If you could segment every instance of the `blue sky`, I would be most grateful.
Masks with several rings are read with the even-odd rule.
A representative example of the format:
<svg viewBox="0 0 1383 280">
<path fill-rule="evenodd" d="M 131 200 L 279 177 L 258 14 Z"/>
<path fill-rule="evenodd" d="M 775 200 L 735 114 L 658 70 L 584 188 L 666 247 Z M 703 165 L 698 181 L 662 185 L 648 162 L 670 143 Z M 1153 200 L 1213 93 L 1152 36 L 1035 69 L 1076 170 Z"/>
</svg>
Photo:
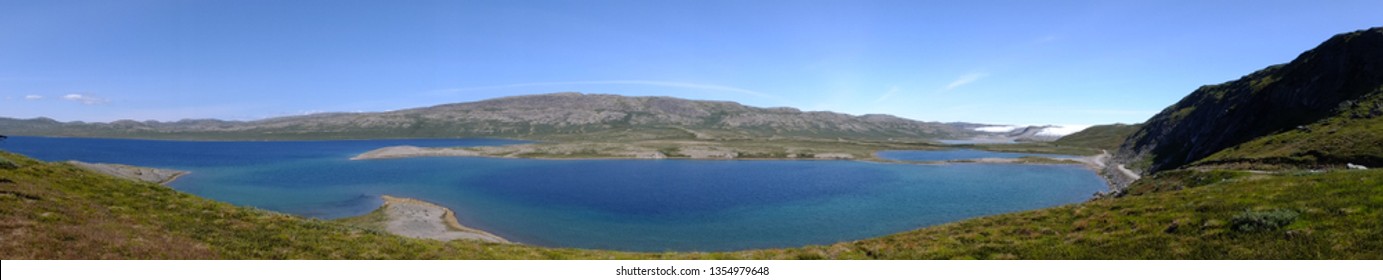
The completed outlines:
<svg viewBox="0 0 1383 280">
<path fill-rule="evenodd" d="M 964 121 L 1003 124 L 1087 124 L 1140 122 L 1200 86 L 1231 80 L 1271 64 L 1284 63 L 1332 35 L 1383 24 L 1383 1 L 439 1 L 0 1 L 0 116 L 27 118 L 44 116 L 66 121 L 175 120 L 186 118 L 252 119 L 328 111 L 381 111 L 515 95 L 568 91 L 726 100 L 762 107 L 784 106 L 858 114 L 881 113 L 928 121 Z"/>
</svg>

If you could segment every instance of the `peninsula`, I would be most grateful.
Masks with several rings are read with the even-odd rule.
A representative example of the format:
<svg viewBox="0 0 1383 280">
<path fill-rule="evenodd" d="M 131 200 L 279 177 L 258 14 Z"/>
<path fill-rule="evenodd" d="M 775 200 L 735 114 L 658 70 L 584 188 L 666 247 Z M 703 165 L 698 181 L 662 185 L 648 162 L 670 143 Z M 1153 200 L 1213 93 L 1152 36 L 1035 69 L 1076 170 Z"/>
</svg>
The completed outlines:
<svg viewBox="0 0 1383 280">
<path fill-rule="evenodd" d="M 186 171 L 145 167 L 105 163 L 90 163 L 72 160 L 74 161 L 67 161 L 68 164 L 95 172 L 122 178 L 159 184 L 167 184 L 190 172 Z"/>
<path fill-rule="evenodd" d="M 344 223 L 384 231 L 406 237 L 444 241 L 459 240 L 472 240 L 497 243 L 512 243 L 505 239 L 490 233 L 461 225 L 456 219 L 455 214 L 452 210 L 438 205 L 420 200 L 382 195 L 383 204 L 376 210 L 368 214 L 339 220 Z"/>
</svg>

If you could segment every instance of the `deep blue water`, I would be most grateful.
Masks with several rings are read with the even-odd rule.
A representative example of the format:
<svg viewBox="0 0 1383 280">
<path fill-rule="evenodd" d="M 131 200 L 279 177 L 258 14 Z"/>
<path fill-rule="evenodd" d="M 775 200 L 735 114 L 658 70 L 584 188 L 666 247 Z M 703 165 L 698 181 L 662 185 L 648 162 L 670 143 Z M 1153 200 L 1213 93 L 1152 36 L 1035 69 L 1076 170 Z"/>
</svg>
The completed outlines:
<svg viewBox="0 0 1383 280">
<path fill-rule="evenodd" d="M 1051 154 L 1021 153 L 999 152 L 965 149 L 953 149 L 949 150 L 937 150 L 933 151 L 911 150 L 899 150 L 881 151 L 875 154 L 882 159 L 905 161 L 942 161 L 987 158 L 1019 158 L 1029 156 L 1036 157 L 1059 158 L 1077 158 L 1078 156 Z"/>
<path fill-rule="evenodd" d="M 971 164 L 933 165 L 890 164 L 848 161 L 593 160 L 546 160 L 475 158 L 426 158 L 350 161 L 349 157 L 375 148 L 397 145 L 434 146 L 467 146 L 509 144 L 516 141 L 475 139 L 258 142 L 207 142 L 11 137 L 0 148 L 45 160 L 80 160 L 188 170 L 194 172 L 171 184 L 176 189 L 216 200 L 318 218 L 337 218 L 367 213 L 380 205 L 379 195 L 386 194 L 423 199 L 454 209 L 461 223 L 523 243 L 547 246 L 653 251 L 713 251 L 823 244 L 874 237 L 972 217 L 1040 208 L 1082 201 L 1106 186 L 1093 172 L 1074 166 Z"/>
</svg>

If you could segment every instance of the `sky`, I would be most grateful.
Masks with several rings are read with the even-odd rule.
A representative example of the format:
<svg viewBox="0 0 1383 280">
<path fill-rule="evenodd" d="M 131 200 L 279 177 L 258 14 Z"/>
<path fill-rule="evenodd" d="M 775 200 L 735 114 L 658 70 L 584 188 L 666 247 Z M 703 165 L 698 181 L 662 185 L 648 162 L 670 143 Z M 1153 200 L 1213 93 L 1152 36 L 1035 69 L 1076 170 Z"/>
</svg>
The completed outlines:
<svg viewBox="0 0 1383 280">
<path fill-rule="evenodd" d="M 1383 1 L 673 1 L 123 1 L 0 0 L 0 117 L 48 117 L 63 121 L 174 120 L 193 118 L 245 120 L 323 112 L 375 112 L 518 95 L 569 91 L 732 101 L 758 107 L 787 107 L 854 114 L 889 114 L 924 121 L 961 121 L 997 124 L 1092 124 L 1141 122 L 1202 85 L 1225 82 L 1273 64 L 1285 63 L 1335 34 L 1383 25 Z"/>
</svg>

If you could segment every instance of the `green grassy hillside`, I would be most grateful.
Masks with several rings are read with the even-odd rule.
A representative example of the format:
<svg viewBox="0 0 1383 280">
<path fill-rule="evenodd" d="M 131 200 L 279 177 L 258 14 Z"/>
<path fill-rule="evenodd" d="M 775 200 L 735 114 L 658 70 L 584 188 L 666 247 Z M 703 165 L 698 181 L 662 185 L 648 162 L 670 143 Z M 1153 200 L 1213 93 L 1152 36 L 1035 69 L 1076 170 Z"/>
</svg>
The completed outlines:
<svg viewBox="0 0 1383 280">
<path fill-rule="evenodd" d="M 871 239 L 824 246 L 714 253 L 635 253 L 495 244 L 466 241 L 443 242 L 405 238 L 337 222 L 308 219 L 217 202 L 182 193 L 160 185 L 135 182 L 86 171 L 67 164 L 41 162 L 1 151 L 0 181 L 0 259 L 169 259 L 198 258 L 255 259 L 307 258 L 314 259 L 894 259 L 1183 259 L 1249 258 L 1254 259 L 1383 259 L 1383 187 L 1383 170 L 1339 171 L 1317 174 L 1231 176 L 1114 199 L 1105 199 L 1074 205 L 973 219 Z"/>
<path fill-rule="evenodd" d="M 413 239 L 327 221 L 308 219 L 267 211 L 235 206 L 186 194 L 161 185 L 131 181 L 91 172 L 63 163 L 47 163 L 0 151 L 0 157 L 16 164 L 17 168 L 0 168 L 0 237 L 0 259 L 282 259 L 286 258 L 331 259 L 423 259 L 446 258 L 478 259 L 535 258 L 645 258 L 651 256 L 583 250 L 553 249 L 463 241 L 443 242 Z"/>
<path fill-rule="evenodd" d="M 1053 145 L 1064 146 L 1085 147 L 1108 150 L 1112 151 L 1118 149 L 1123 143 L 1126 138 L 1140 128 L 1140 124 L 1112 124 L 1093 126 L 1079 132 L 1068 135 L 1052 142 Z"/>
<path fill-rule="evenodd" d="M 1305 167 L 1315 168 L 1330 167 L 1338 167 L 1346 162 L 1374 167 L 1383 166 L 1383 119 L 1376 116 L 1383 116 L 1383 86 L 1373 98 L 1356 104 L 1352 109 L 1343 113 L 1339 116 L 1284 132 L 1266 136 L 1220 151 L 1192 164 L 1194 166 L 1217 166 L 1237 168 L 1274 169 Z"/>
<path fill-rule="evenodd" d="M 1336 35 L 1285 64 L 1270 66 L 1235 80 L 1216 85 L 1203 86 L 1149 119 L 1129 137 L 1114 158 L 1115 162 L 1145 174 L 1194 166 L 1217 165 L 1234 168 L 1264 165 L 1294 168 L 1315 168 L 1353 163 L 1371 166 L 1383 165 L 1383 130 L 1378 119 L 1383 118 L 1383 26 Z"/>
<path fill-rule="evenodd" d="M 1225 180 L 1174 191 L 1152 192 L 1141 195 L 1099 200 L 1081 204 L 980 218 L 857 242 L 777 251 L 767 255 L 791 255 L 811 257 L 863 257 L 885 259 L 1054 259 L 1383 259 L 1383 186 L 1383 170 L 1339 171 L 1320 174 L 1264 175 Z"/>
</svg>

